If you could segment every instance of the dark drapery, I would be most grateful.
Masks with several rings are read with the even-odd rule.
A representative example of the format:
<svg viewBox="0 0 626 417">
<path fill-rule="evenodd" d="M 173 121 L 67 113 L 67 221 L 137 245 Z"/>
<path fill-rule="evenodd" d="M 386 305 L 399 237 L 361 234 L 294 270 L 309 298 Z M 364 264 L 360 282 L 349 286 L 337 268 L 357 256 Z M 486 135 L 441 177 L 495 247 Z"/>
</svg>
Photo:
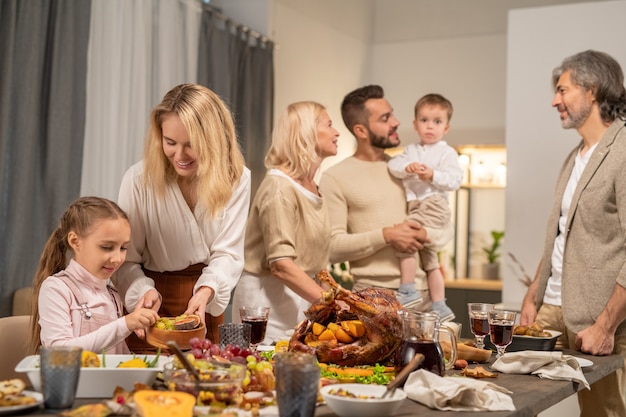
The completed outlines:
<svg viewBox="0 0 626 417">
<path fill-rule="evenodd" d="M 0 123 L 0 316 L 11 315 L 12 295 L 16 289 L 30 285 L 44 244 L 52 230 L 58 225 L 59 217 L 68 204 L 79 196 L 85 116 L 85 84 L 91 1 L 87 0 L 1 0 L 0 6 Z"/>
<path fill-rule="evenodd" d="M 273 63 L 274 44 L 270 41 L 251 34 L 249 30 L 240 26 L 235 27 L 227 20 L 217 15 L 210 7 L 203 9 L 200 38 L 198 66 L 198 83 L 207 86 L 217 93 L 229 106 L 234 116 L 239 140 L 246 159 L 246 163 L 252 172 L 252 191 L 255 192 L 265 173 L 264 158 L 270 143 L 273 117 L 274 72 Z"/>
<path fill-rule="evenodd" d="M 0 0 L 0 317 L 11 315 L 13 294 L 18 288 L 30 286 L 44 244 L 67 206 L 80 195 L 82 158 L 87 107 L 86 93 L 88 49 L 92 0 Z M 234 24 L 226 25 L 227 18 L 211 19 L 211 13 L 203 9 L 197 81 L 211 88 L 223 97 L 233 111 L 241 144 L 253 174 L 254 191 L 265 172 L 263 161 L 270 137 L 273 105 L 273 44 Z M 97 123 L 106 123 L 106 115 L 97 114 Z M 159 66 L 151 71 L 168 70 Z M 141 27 L 142 21 L 131 22 Z M 163 93 L 152 91 L 158 98 Z M 170 22 L 185 26 L 185 22 Z M 141 14 L 132 19 L 143 19 Z"/>
</svg>

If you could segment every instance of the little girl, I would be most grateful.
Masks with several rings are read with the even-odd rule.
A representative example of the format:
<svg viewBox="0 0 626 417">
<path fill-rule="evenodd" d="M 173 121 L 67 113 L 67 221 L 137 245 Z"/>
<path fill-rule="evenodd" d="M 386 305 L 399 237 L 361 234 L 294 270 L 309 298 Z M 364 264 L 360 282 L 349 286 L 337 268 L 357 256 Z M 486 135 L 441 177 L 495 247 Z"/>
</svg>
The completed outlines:
<svg viewBox="0 0 626 417">
<path fill-rule="evenodd" d="M 31 323 L 31 350 L 37 352 L 40 346 L 61 345 L 79 346 L 85 350 L 110 353 L 130 353 L 125 340 L 134 330 L 146 330 L 158 320 L 158 314 L 151 309 L 141 308 L 124 316 L 120 297 L 110 282 L 110 277 L 125 260 L 131 232 L 127 215 L 117 204 L 107 199 L 95 197 L 82 197 L 70 205 L 61 218 L 61 223 L 49 238 L 44 248 L 34 280 L 33 311 Z M 73 255 L 68 263 L 67 255 Z"/>
</svg>

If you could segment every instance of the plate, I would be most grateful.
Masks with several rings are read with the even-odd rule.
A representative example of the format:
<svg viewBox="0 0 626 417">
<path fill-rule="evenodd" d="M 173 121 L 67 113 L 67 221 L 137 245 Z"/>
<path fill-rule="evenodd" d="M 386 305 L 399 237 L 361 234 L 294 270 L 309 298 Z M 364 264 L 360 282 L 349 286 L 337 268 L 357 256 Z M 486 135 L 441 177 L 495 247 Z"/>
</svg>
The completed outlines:
<svg viewBox="0 0 626 417">
<path fill-rule="evenodd" d="M 26 390 L 21 393 L 25 396 L 36 398 L 36 402 L 34 403 L 23 405 L 0 407 L 0 415 L 12 415 L 17 412 L 22 411 L 38 408 L 43 404 L 43 396 L 41 393 L 33 391 L 26 391 Z"/>
<path fill-rule="evenodd" d="M 582 368 L 592 366 L 593 364 L 594 363 L 590 360 L 584 358 L 578 357 L 574 357 Z"/>
<path fill-rule="evenodd" d="M 128 391 L 133 390 L 135 382 L 152 385 L 156 378 L 158 373 L 162 371 L 165 363 L 170 362 L 171 358 L 164 355 L 159 356 L 157 364 L 154 368 L 116 368 L 119 363 L 138 357 L 143 359 L 145 357 L 149 360 L 153 360 L 156 355 L 139 355 L 107 354 L 105 358 L 106 367 L 96 368 L 81 368 L 79 384 L 75 398 L 110 398 L 118 385 Z M 14 371 L 26 373 L 32 385 L 36 391 L 41 391 L 40 367 L 39 355 L 30 355 L 21 360 L 16 367 Z M 102 363 L 102 355 L 98 355 Z"/>
<path fill-rule="evenodd" d="M 320 393 L 329 408 L 341 417 L 371 417 L 390 416 L 394 415 L 403 402 L 408 396 L 403 390 L 397 389 L 389 397 L 381 398 L 386 389 L 384 385 L 356 384 L 349 384 L 333 384 L 325 386 L 320 389 Z M 358 396 L 363 396 L 366 398 L 354 398 L 343 396 L 333 395 L 329 391 L 342 389 Z"/>
</svg>

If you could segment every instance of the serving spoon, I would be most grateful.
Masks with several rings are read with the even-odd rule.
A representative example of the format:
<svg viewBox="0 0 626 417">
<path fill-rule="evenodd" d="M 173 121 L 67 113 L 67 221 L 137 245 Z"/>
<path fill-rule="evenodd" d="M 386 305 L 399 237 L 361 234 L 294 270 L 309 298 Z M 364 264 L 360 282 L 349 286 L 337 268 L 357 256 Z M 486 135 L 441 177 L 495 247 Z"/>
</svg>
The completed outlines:
<svg viewBox="0 0 626 417">
<path fill-rule="evenodd" d="M 175 341 L 170 340 L 166 342 L 168 347 L 172 350 L 181 362 L 187 371 L 189 371 L 193 377 L 195 381 L 196 387 L 200 380 L 200 376 L 198 371 L 189 361 L 185 355 Z"/>
<path fill-rule="evenodd" d="M 424 360 L 424 355 L 422 354 L 416 353 L 409 363 L 397 373 L 394 379 L 387 384 L 386 390 L 380 398 L 385 398 L 389 396 L 394 392 L 396 388 L 403 384 L 411 372 L 415 370 Z"/>
</svg>

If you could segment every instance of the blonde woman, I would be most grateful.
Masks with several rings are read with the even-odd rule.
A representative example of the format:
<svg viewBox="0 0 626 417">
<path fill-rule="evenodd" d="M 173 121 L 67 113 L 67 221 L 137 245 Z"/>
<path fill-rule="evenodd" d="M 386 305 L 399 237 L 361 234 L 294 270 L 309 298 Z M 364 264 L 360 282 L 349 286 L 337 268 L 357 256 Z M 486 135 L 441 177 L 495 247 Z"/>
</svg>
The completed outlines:
<svg viewBox="0 0 626 417">
<path fill-rule="evenodd" d="M 133 233 L 126 261 L 115 276 L 116 285 L 123 294 L 127 308 L 148 307 L 159 311 L 160 316 L 175 316 L 183 314 L 198 314 L 207 325 L 207 337 L 214 342 L 218 341 L 217 325 L 223 321 L 223 313 L 229 302 L 231 292 L 237 283 L 243 268 L 243 250 L 245 225 L 250 199 L 250 172 L 244 165 L 244 160 L 238 144 L 231 112 L 217 95 L 206 87 L 193 84 L 183 84 L 172 89 L 152 111 L 145 147 L 144 160 L 131 167 L 123 178 L 119 194 L 119 204 L 128 214 Z M 149 351 L 149 347 L 136 340 L 128 344 L 132 351 Z"/>
<path fill-rule="evenodd" d="M 290 104 L 279 119 L 272 135 L 272 143 L 265 159 L 265 165 L 268 171 L 255 196 L 247 222 L 244 271 L 233 297 L 233 321 L 239 321 L 238 308 L 243 305 L 269 306 L 271 310 L 265 340 L 274 341 L 286 338 L 286 331 L 294 328 L 298 321 L 303 318 L 301 314 L 310 304 L 320 298 L 322 289 L 313 278 L 316 273 L 327 267 L 329 254 L 330 223 L 323 197 L 313 179 L 323 159 L 336 154 L 339 132 L 335 129 L 325 108 L 317 103 L 308 101 Z"/>
</svg>

